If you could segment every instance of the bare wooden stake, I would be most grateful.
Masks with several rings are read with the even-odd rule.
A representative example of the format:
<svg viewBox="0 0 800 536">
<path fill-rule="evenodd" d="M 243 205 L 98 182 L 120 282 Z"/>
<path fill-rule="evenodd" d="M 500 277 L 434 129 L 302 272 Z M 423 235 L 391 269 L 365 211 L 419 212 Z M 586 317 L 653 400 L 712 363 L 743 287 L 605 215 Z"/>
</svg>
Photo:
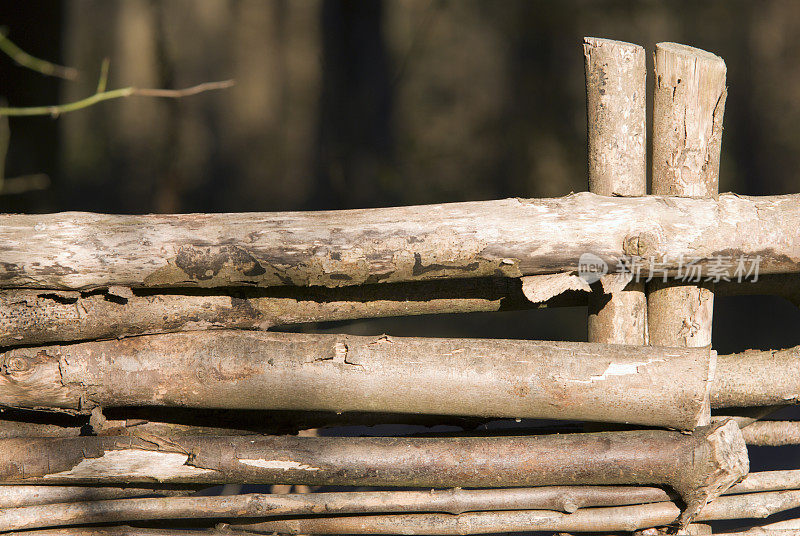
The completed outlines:
<svg viewBox="0 0 800 536">
<path fill-rule="evenodd" d="M 644 49 L 638 45 L 605 39 L 584 38 L 586 77 L 588 132 L 589 191 L 604 196 L 646 196 L 646 107 L 645 100 L 646 78 L 646 62 Z M 632 282 L 625 288 L 612 294 L 606 294 L 599 285 L 589 297 L 588 338 L 590 342 L 646 345 L 646 304 L 643 282 Z"/>
<path fill-rule="evenodd" d="M 720 57 L 702 50 L 675 43 L 658 43 L 655 49 L 655 72 L 652 194 L 717 198 L 723 115 L 726 97 L 726 65 Z M 706 286 L 689 284 L 677 285 L 655 280 L 648 285 L 648 310 L 649 336 L 651 344 L 670 346 L 706 346 L 711 344 L 713 305 L 713 292 Z"/>
</svg>

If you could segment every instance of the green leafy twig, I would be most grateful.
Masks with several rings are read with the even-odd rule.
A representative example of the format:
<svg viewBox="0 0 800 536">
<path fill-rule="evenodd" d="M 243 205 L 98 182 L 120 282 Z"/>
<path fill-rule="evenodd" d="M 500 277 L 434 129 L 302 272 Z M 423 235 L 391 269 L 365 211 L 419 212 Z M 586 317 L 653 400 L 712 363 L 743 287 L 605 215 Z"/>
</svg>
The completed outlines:
<svg viewBox="0 0 800 536">
<path fill-rule="evenodd" d="M 78 76 L 78 70 L 74 68 L 62 66 L 32 56 L 24 51 L 7 38 L 5 30 L 0 30 L 0 50 L 13 59 L 17 64 L 21 66 L 48 76 L 53 76 L 69 80 L 75 80 Z"/>
<path fill-rule="evenodd" d="M 103 101 L 134 96 L 169 98 L 180 98 L 198 94 L 203 92 L 228 88 L 234 85 L 234 80 L 224 80 L 226 81 L 209 82 L 183 89 L 174 90 L 164 89 L 155 89 L 128 87 L 107 91 L 98 92 L 84 99 L 70 103 L 59 105 L 28 107 L 0 107 L 0 115 L 11 116 L 35 116 L 48 115 L 52 117 L 57 117 L 64 113 L 75 111 L 88 107 Z M 103 78 L 98 86 L 98 90 L 104 88 Z"/>
</svg>

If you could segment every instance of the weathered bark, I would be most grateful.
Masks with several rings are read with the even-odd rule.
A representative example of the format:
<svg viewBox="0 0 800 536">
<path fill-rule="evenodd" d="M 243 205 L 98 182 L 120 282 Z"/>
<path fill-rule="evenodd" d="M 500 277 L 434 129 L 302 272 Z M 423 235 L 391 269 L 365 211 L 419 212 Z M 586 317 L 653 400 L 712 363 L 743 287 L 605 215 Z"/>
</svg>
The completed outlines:
<svg viewBox="0 0 800 536">
<path fill-rule="evenodd" d="M 688 429 L 710 422 L 708 398 L 716 354 L 707 349 L 679 349 L 564 342 L 501 340 L 370 337 L 235 331 L 219 331 L 142 336 L 119 340 L 11 349 L 0 356 L 0 404 L 10 407 L 43 408 L 83 411 L 99 406 L 168 406 L 210 408 L 389 412 L 523 418 L 546 418 L 624 422 Z"/>
<path fill-rule="evenodd" d="M 595 38 L 584 38 L 587 100 L 589 191 L 603 196 L 646 196 L 646 144 L 646 56 L 643 48 L 629 43 Z M 631 282 L 628 287 L 607 296 L 598 286 L 589 297 L 588 338 L 590 342 L 645 345 L 647 307 L 643 282 Z"/>
<path fill-rule="evenodd" d="M 726 96 L 726 65 L 721 58 L 705 51 L 674 43 L 658 43 L 655 49 L 655 72 L 652 193 L 658 195 L 673 195 L 691 197 L 717 197 L 723 119 Z M 713 294 L 708 287 L 695 285 L 676 285 L 655 280 L 648 286 L 648 329 L 650 342 L 655 345 L 672 346 L 706 346 L 711 344 L 713 305 Z"/>
<path fill-rule="evenodd" d="M 421 491 L 336 492 L 305 494 L 249 494 L 243 495 L 106 500 L 67 504 L 51 504 L 0 509 L 0 530 L 5 531 L 96 523 L 115 523 L 133 521 L 171 519 L 249 518 L 281 516 L 419 512 L 442 512 L 457 514 L 468 511 L 545 509 L 573 512 L 579 508 L 670 501 L 670 496 L 660 488 L 626 486 L 597 486 L 574 489 L 570 487 L 558 487 L 467 490 L 458 489 Z"/>
<path fill-rule="evenodd" d="M 703 427 L 691 435 L 658 430 L 518 437 L 400 438 L 343 438 L 276 436 L 215 436 L 32 438 L 0 440 L 0 482 L 54 485 L 134 483 L 197 483 L 210 484 L 228 482 L 278 484 L 427 487 L 504 487 L 591 484 L 597 485 L 666 484 L 679 493 L 686 504 L 685 520 L 695 514 L 707 501 L 723 492 L 747 473 L 748 465 L 746 450 L 737 426 L 732 421 L 721 426 Z"/>
<path fill-rule="evenodd" d="M 800 398 L 797 372 L 800 361 L 800 346 L 788 349 L 764 351 L 750 350 L 742 353 L 720 356 L 717 362 L 717 368 L 711 394 L 711 407 L 733 407 L 796 404 Z"/>
<path fill-rule="evenodd" d="M 674 503 L 661 503 L 603 508 L 582 509 L 570 514 L 541 510 L 494 512 L 474 512 L 455 515 L 432 513 L 326 517 L 286 519 L 231 525 L 241 529 L 288 534 L 372 534 L 451 535 L 480 534 L 504 532 L 555 531 L 586 532 L 611 531 L 631 531 L 673 524 L 680 511 Z M 775 513 L 800 506 L 800 490 L 721 497 L 706 506 L 697 516 L 698 521 L 730 519 L 763 518 Z"/>
<path fill-rule="evenodd" d="M 589 187 L 593 193 L 606 196 L 640 196 L 646 194 L 646 159 L 645 155 L 646 125 L 645 99 L 646 81 L 646 55 L 643 48 L 634 44 L 606 39 L 588 37 L 583 39 L 587 96 Z"/>
<path fill-rule="evenodd" d="M 525 288 L 517 278 L 476 278 L 360 286 L 356 287 L 326 288 L 278 287 L 266 289 L 200 289 L 177 292 L 136 289 L 129 298 L 116 297 L 103 292 L 77 293 L 49 290 L 0 290 L 0 347 L 123 337 L 134 335 L 227 328 L 262 329 L 286 324 L 388 316 L 528 309 L 537 307 L 581 306 L 587 304 L 588 293 L 565 290 L 564 285 L 551 289 L 546 301 L 536 298 L 530 300 L 522 293 Z M 761 275 L 756 283 L 721 282 L 713 285 L 714 293 L 722 295 L 772 294 L 784 297 L 800 306 L 800 277 L 794 274 Z M 522 279 L 529 281 L 546 276 L 531 276 Z"/>
<path fill-rule="evenodd" d="M 299 213 L 115 216 L 81 213 L 0 216 L 0 286 L 6 288 L 89 289 L 113 286 L 141 287 L 232 286 L 341 286 L 367 283 L 506 275 L 511 277 L 576 270 L 580 256 L 588 251 L 612 266 L 626 256 L 656 257 L 667 269 L 677 270 L 680 256 L 697 258 L 700 266 L 712 264 L 718 255 L 760 257 L 760 273 L 800 272 L 800 195 L 750 197 L 723 195 L 718 200 L 656 197 L 611 198 L 581 193 L 553 199 L 520 199 L 364 210 Z"/>
<path fill-rule="evenodd" d="M 759 421 L 748 425 L 743 433 L 746 443 L 750 445 L 761 446 L 775 446 L 796 445 L 800 444 L 800 422 L 784 421 Z"/>
<path fill-rule="evenodd" d="M 565 293 L 544 304 L 533 304 L 523 296 L 519 279 L 501 278 L 477 278 L 335 288 L 328 288 L 208 289 L 187 289 L 181 292 L 134 290 L 126 298 L 103 292 L 82 293 L 45 290 L 8 290 L 0 292 L 0 347 L 75 340 L 103 339 L 145 334 L 225 328 L 264 329 L 285 324 L 390 316 L 487 311 L 541 307 L 580 305 L 586 301 L 577 293 Z"/>
</svg>

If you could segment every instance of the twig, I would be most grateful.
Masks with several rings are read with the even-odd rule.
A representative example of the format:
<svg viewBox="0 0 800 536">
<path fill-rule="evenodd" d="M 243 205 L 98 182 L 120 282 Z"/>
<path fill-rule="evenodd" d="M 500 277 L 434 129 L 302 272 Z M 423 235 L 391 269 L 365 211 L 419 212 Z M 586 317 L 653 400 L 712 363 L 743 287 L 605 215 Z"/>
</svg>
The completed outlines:
<svg viewBox="0 0 800 536">
<path fill-rule="evenodd" d="M 178 90 L 148 89 L 132 87 L 127 87 L 95 94 L 79 101 L 60 105 L 31 107 L 0 107 L 0 115 L 13 116 L 34 116 L 49 115 L 56 118 L 62 114 L 83 109 L 103 101 L 134 96 L 158 97 L 167 98 L 180 98 L 208 91 L 223 89 L 233 86 L 235 82 L 231 80 L 215 82 L 209 82 Z"/>
<path fill-rule="evenodd" d="M 133 290 L 133 296 L 123 299 L 109 300 L 106 292 L 65 292 L 53 289 L 0 291 L 0 347 L 100 339 L 115 339 L 135 335 L 213 329 L 265 329 L 286 324 L 412 315 L 518 310 L 536 308 L 586 305 L 587 293 L 574 291 L 564 292 L 542 303 L 531 303 L 520 290 L 520 280 L 513 278 L 472 278 L 398 283 L 384 283 L 333 288 L 317 287 L 275 287 L 263 289 L 238 289 L 233 293 L 228 289 L 166 289 Z M 796 299 L 800 294 L 800 279 L 793 274 L 762 275 L 756 284 L 731 283 L 715 285 L 714 292 L 722 295 L 749 294 L 775 294 Z M 738 412 L 735 418 L 741 428 L 781 406 L 776 407 L 745 415 Z"/>
<path fill-rule="evenodd" d="M 98 94 L 105 92 L 106 90 L 107 83 L 110 64 L 110 60 L 106 57 L 101 64 L 100 77 L 99 75 L 98 85 L 95 93 Z"/>
<path fill-rule="evenodd" d="M 53 76 L 69 80 L 75 80 L 78 75 L 78 70 L 74 68 L 62 66 L 34 57 L 24 51 L 7 38 L 5 30 L 0 30 L 0 50 L 9 56 L 19 65 L 47 76 Z"/>
<path fill-rule="evenodd" d="M 21 485 L 17 486 L 0 486 L 0 523 L 2 523 L 4 509 L 11 509 L 21 507 L 34 507 L 41 505 L 64 503 L 87 503 L 92 504 L 99 501 L 136 497 L 157 496 L 178 496 L 191 495 L 198 490 L 194 487 L 139 487 L 135 486 L 115 487 L 69 486 L 50 486 Z M 643 492 L 639 495 L 645 496 Z"/>
<path fill-rule="evenodd" d="M 765 471 L 750 473 L 740 482 L 727 490 L 724 494 L 736 494 L 771 491 L 792 490 L 800 489 L 800 470 L 777 470 L 775 471 Z"/>
</svg>

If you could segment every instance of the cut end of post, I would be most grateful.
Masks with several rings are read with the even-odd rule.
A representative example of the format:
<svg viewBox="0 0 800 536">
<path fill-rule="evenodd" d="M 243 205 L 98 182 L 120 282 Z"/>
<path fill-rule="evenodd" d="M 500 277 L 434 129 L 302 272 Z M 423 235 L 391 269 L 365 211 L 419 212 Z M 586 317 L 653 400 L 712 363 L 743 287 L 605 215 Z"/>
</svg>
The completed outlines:
<svg viewBox="0 0 800 536">
<path fill-rule="evenodd" d="M 724 91 L 727 71 L 725 61 L 720 57 L 710 52 L 683 44 L 668 42 L 656 44 L 655 61 L 656 83 L 658 87 L 676 87 L 680 82 L 698 84 L 701 95 L 707 92 L 715 94 L 714 99 L 718 98 L 720 92 Z"/>
<path fill-rule="evenodd" d="M 745 443 L 742 433 L 735 421 L 729 420 L 709 427 L 697 446 L 695 473 L 685 485 L 687 489 L 678 491 L 684 499 L 686 507 L 676 522 L 682 527 L 687 526 L 706 504 L 720 495 L 747 475 L 749 471 L 749 460 Z"/>
<path fill-rule="evenodd" d="M 712 64 L 718 64 L 725 68 L 725 61 L 719 56 L 713 53 L 698 48 L 683 44 L 672 42 L 662 42 L 656 44 L 656 55 L 660 51 L 671 54 L 680 56 L 686 58 L 696 59 L 699 61 L 708 62 Z"/>
<path fill-rule="evenodd" d="M 604 38 L 590 37 L 584 37 L 584 47 L 605 47 L 603 46 L 612 47 L 617 47 L 625 49 L 628 49 L 633 52 L 639 52 L 644 53 L 644 48 L 636 44 Z"/>
</svg>

